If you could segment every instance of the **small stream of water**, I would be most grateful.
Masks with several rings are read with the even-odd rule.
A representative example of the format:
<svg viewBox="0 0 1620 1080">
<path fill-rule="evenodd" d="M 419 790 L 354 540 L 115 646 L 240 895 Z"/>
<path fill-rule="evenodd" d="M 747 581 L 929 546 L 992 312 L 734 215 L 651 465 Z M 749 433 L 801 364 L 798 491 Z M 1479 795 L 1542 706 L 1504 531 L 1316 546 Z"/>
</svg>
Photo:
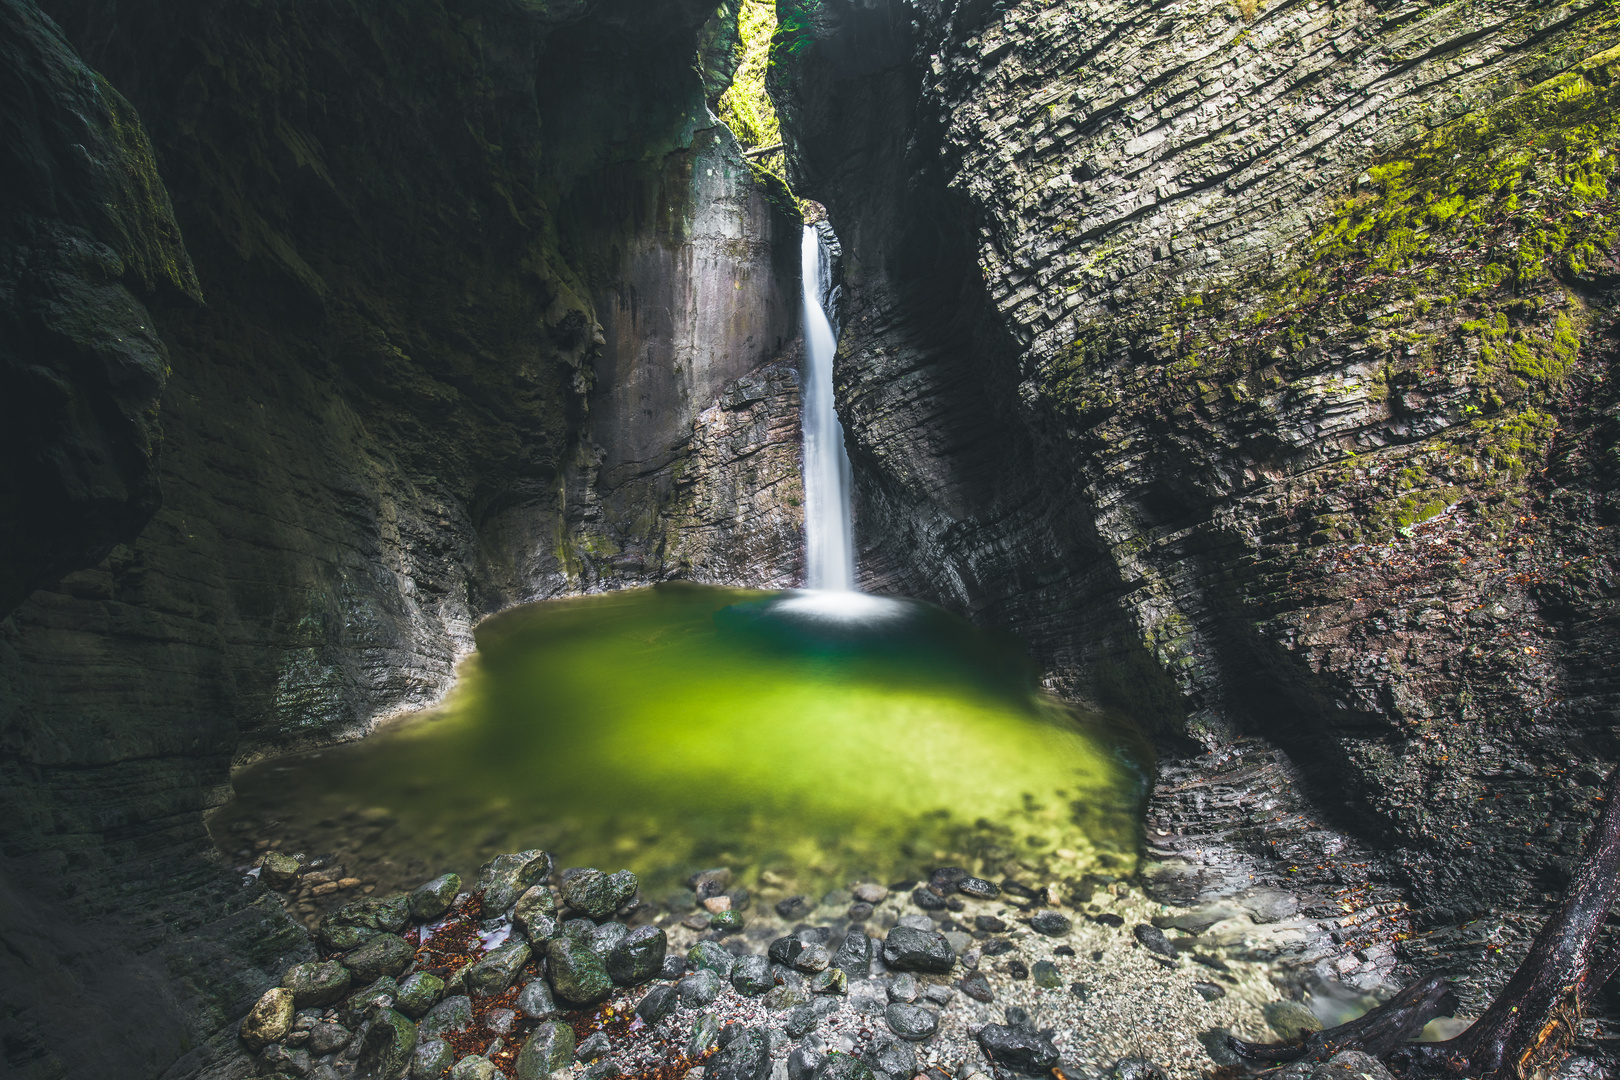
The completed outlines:
<svg viewBox="0 0 1620 1080">
<path fill-rule="evenodd" d="M 831 266 L 817 227 L 806 225 L 802 240 L 802 286 L 805 356 L 802 424 L 803 432 L 807 582 L 809 589 L 849 592 L 856 587 L 851 504 L 852 475 L 841 426 L 836 413 L 832 369 L 837 340 L 826 308 L 831 298 Z"/>
</svg>

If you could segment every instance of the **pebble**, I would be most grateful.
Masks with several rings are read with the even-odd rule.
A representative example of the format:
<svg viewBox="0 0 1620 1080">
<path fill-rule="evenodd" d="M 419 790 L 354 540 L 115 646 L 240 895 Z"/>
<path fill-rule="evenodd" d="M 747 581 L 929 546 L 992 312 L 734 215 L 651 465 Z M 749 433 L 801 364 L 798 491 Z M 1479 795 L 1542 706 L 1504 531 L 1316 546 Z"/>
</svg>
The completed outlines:
<svg viewBox="0 0 1620 1080">
<path fill-rule="evenodd" d="M 871 918 L 874 912 L 873 905 L 863 902 L 858 902 L 851 905 L 846 914 L 848 919 L 852 922 L 859 923 L 864 922 Z"/>
<path fill-rule="evenodd" d="M 733 966 L 730 978 L 731 985 L 740 994 L 746 997 L 755 997 L 763 995 L 774 987 L 775 983 L 768 958 L 760 955 L 749 955 L 738 958 Z"/>
<path fill-rule="evenodd" d="M 655 1026 L 672 1013 L 676 1006 L 679 992 L 675 986 L 661 985 L 655 987 L 646 994 L 636 1008 L 636 1014 L 647 1026 Z M 719 984 L 716 979 L 716 991 Z"/>
<path fill-rule="evenodd" d="M 1029 979 L 1030 973 L 1029 966 L 1021 959 L 1014 959 L 1009 961 L 1004 965 L 1004 969 L 1013 979 L 1021 981 Z"/>
<path fill-rule="evenodd" d="M 303 1049 L 292 1049 L 282 1045 L 273 1043 L 265 1047 L 258 1057 L 258 1071 L 260 1075 L 268 1076 L 287 1075 L 306 1075 L 311 1071 L 311 1055 Z"/>
<path fill-rule="evenodd" d="M 872 952 L 872 940 L 863 931 L 852 929 L 846 936 L 844 941 L 835 954 L 832 963 L 834 967 L 843 971 L 851 978 L 866 978 L 870 971 Z"/>
<path fill-rule="evenodd" d="M 939 1018 L 936 1012 L 926 1007 L 898 1002 L 893 1002 L 885 1009 L 885 1020 L 892 1031 L 901 1038 L 913 1041 L 921 1041 L 933 1035 L 939 1026 Z"/>
<path fill-rule="evenodd" d="M 700 898 L 720 894 L 726 890 L 732 878 L 732 871 L 725 866 L 701 871 L 689 878 L 687 884 Z"/>
<path fill-rule="evenodd" d="M 1008 924 L 1003 920 L 995 916 L 985 915 L 979 915 L 975 917 L 974 923 L 977 930 L 994 933 L 1002 933 L 1008 929 Z"/>
<path fill-rule="evenodd" d="M 905 926 L 898 926 L 889 932 L 883 944 L 882 953 L 885 964 L 897 970 L 904 970 L 948 973 L 955 964 L 955 955 L 943 935 L 933 931 L 927 931 Z"/>
<path fill-rule="evenodd" d="M 1053 911 L 1041 911 L 1031 918 L 1030 925 L 1031 929 L 1038 933 L 1049 936 L 1060 936 L 1068 934 L 1072 927 L 1071 920 L 1060 913 Z"/>
<path fill-rule="evenodd" d="M 961 987 L 963 993 L 977 1001 L 988 1003 L 994 1000 L 994 995 L 986 977 L 981 973 L 976 971 L 971 973 L 962 980 Z"/>
<path fill-rule="evenodd" d="M 1062 977 L 1056 965 L 1052 961 L 1036 961 L 1033 967 L 1032 972 L 1035 982 L 1043 988 L 1054 989 L 1061 987 L 1062 983 Z"/>
<path fill-rule="evenodd" d="M 960 893 L 979 899 L 992 899 L 999 895 L 1000 890 L 998 886 L 987 880 L 970 876 L 964 878 L 956 884 L 956 888 Z"/>
<path fill-rule="evenodd" d="M 1050 1038 L 1023 1025 L 1019 1026 L 987 1024 L 979 1032 L 977 1038 L 986 1056 L 998 1064 L 1019 1071 L 1034 1074 L 1046 1072 L 1059 1062 L 1059 1052 Z"/>
<path fill-rule="evenodd" d="M 722 980 L 714 970 L 703 968 L 681 979 L 677 985 L 680 1001 L 682 1005 L 688 1008 L 701 1008 L 713 1002 L 719 994 Z"/>
<path fill-rule="evenodd" d="M 499 1035 L 509 1034 L 516 1022 L 518 1016 L 517 1012 L 511 1009 L 497 1007 L 489 1010 L 484 1014 L 483 1025 Z"/>
<path fill-rule="evenodd" d="M 710 929 L 720 933 L 729 933 L 741 931 L 745 925 L 742 916 L 734 910 L 727 910 L 710 916 Z"/>
<path fill-rule="evenodd" d="M 830 1051 L 822 1060 L 812 1075 L 812 1080 L 875 1080 L 871 1068 L 859 1059 L 841 1051 Z"/>
<path fill-rule="evenodd" d="M 550 1019 L 560 1014 L 549 986 L 544 979 L 537 979 L 527 982 L 516 998 L 516 1006 L 523 1014 L 533 1019 Z"/>
<path fill-rule="evenodd" d="M 707 898 L 702 901 L 702 907 L 711 914 L 717 914 L 730 911 L 732 907 L 732 902 L 730 896 L 722 894 L 722 895 Z"/>
<path fill-rule="evenodd" d="M 761 1028 L 733 1024 L 728 1026 L 720 1039 L 721 1049 L 706 1066 L 706 1076 L 711 1080 L 767 1080 L 771 1067 L 771 1051 L 769 1037 Z"/>
<path fill-rule="evenodd" d="M 938 1005 L 946 1005 L 952 997 L 954 992 L 950 986 L 942 984 L 930 984 L 924 988 L 923 996 Z"/>
<path fill-rule="evenodd" d="M 1175 947 L 1161 930 L 1148 924 L 1139 924 L 1134 927 L 1132 932 L 1137 941 L 1150 951 L 1163 956 L 1173 958 L 1177 957 L 1177 951 Z"/>
<path fill-rule="evenodd" d="M 685 1046 L 686 1057 L 698 1058 L 715 1044 L 719 1031 L 718 1017 L 712 1012 L 702 1014 L 694 1023 Z"/>
<path fill-rule="evenodd" d="M 887 988 L 887 993 L 890 1001 L 896 1001 L 904 1003 L 914 1003 L 920 995 L 921 988 L 915 976 L 905 972 L 891 980 Z"/>
<path fill-rule="evenodd" d="M 924 910 L 944 910 L 947 906 L 946 899 L 928 887 L 924 886 L 914 889 L 911 895 L 913 903 Z"/>
<path fill-rule="evenodd" d="M 1193 988 L 1207 1001 L 1212 1001 L 1226 996 L 1225 990 L 1217 984 L 1205 981 L 1198 981 L 1193 984 Z"/>
<path fill-rule="evenodd" d="M 856 900 L 874 906 L 883 902 L 889 895 L 889 890 L 884 886 L 873 883 L 859 883 L 853 887 L 852 894 Z"/>
<path fill-rule="evenodd" d="M 825 994 L 842 995 L 848 992 L 849 975 L 842 969 L 834 967 L 816 974 L 810 981 L 810 989 L 817 994 Z"/>
</svg>

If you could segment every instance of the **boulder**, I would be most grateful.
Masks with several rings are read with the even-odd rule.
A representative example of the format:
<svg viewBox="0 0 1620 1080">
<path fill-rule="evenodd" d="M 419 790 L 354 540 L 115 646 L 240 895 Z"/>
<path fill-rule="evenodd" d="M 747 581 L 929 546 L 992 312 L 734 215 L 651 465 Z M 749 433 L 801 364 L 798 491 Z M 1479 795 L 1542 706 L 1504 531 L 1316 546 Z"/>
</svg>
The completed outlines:
<svg viewBox="0 0 1620 1080">
<path fill-rule="evenodd" d="M 768 1080 L 771 1068 L 771 1052 L 767 1033 L 762 1029 L 754 1027 L 743 1027 L 733 1031 L 722 1047 L 709 1062 L 704 1080 Z"/>
<path fill-rule="evenodd" d="M 606 959 L 606 968 L 613 981 L 621 985 L 635 985 L 651 979 L 661 971 L 667 950 L 667 937 L 662 929 L 649 925 L 636 928 L 623 937 L 610 951 Z"/>
<path fill-rule="evenodd" d="M 885 1018 L 891 1030 L 902 1039 L 915 1042 L 927 1039 L 937 1031 L 939 1024 L 938 1014 L 927 1007 L 899 1002 L 891 1002 L 885 1010 Z"/>
<path fill-rule="evenodd" d="M 435 1005 L 443 993 L 445 985 L 443 980 L 428 972 L 416 972 L 399 983 L 395 1006 L 401 1012 L 413 1019 L 419 1018 Z"/>
<path fill-rule="evenodd" d="M 412 1061 L 409 1073 L 409 1080 L 440 1080 L 455 1061 L 454 1050 L 443 1040 L 434 1039 L 419 1043 L 412 1056 Z"/>
<path fill-rule="evenodd" d="M 555 1003 L 550 987 L 544 979 L 534 979 L 526 984 L 520 992 L 516 1000 L 516 1006 L 521 1013 L 533 1019 L 552 1019 L 559 1015 L 560 1011 Z"/>
<path fill-rule="evenodd" d="M 531 887 L 521 894 L 514 906 L 513 915 L 514 924 L 537 948 L 541 943 L 558 935 L 561 930 L 561 923 L 557 916 L 557 902 L 548 884 L 542 883 Z"/>
<path fill-rule="evenodd" d="M 678 997 L 676 987 L 669 985 L 660 985 L 650 990 L 636 1007 L 636 1014 L 647 1026 L 655 1026 L 671 1014 L 675 1009 Z"/>
<path fill-rule="evenodd" d="M 871 1068 L 860 1059 L 839 1051 L 828 1052 L 813 1072 L 811 1080 L 875 1080 Z"/>
<path fill-rule="evenodd" d="M 282 986 L 293 992 L 296 1008 L 323 1007 L 340 1001 L 351 985 L 351 975 L 347 968 L 335 961 L 319 963 L 302 963 L 289 968 L 283 975 Z"/>
<path fill-rule="evenodd" d="M 295 999 L 292 991 L 283 987 L 275 987 L 265 992 L 240 1024 L 239 1034 L 243 1042 L 256 1051 L 271 1043 L 279 1041 L 290 1031 L 295 1015 Z"/>
<path fill-rule="evenodd" d="M 591 1004 L 603 1000 L 611 994 L 614 984 L 601 959 L 585 942 L 574 936 L 565 934 L 552 942 L 549 947 L 547 965 L 549 978 L 554 992 L 567 1003 L 577 1006 Z"/>
<path fill-rule="evenodd" d="M 449 909 L 461 888 L 461 879 L 455 873 L 446 873 L 417 887 L 407 896 L 407 906 L 410 917 L 423 921 L 435 920 Z"/>
<path fill-rule="evenodd" d="M 977 1037 L 981 1047 L 987 1057 L 997 1064 L 1016 1071 L 1032 1074 L 1043 1074 L 1059 1062 L 1059 1053 L 1051 1039 L 1025 1025 L 1011 1026 L 989 1024 L 982 1028 Z"/>
<path fill-rule="evenodd" d="M 700 941 L 689 950 L 686 958 L 689 967 L 694 970 L 712 970 L 723 979 L 728 979 L 735 962 L 733 955 L 717 943 L 710 941 Z"/>
<path fill-rule="evenodd" d="M 390 933 L 381 933 L 346 956 L 344 962 L 356 980 L 365 984 L 383 976 L 399 976 L 414 960 L 414 949 L 398 935 Z"/>
<path fill-rule="evenodd" d="M 370 1027 L 366 1031 L 360 1053 L 356 1060 L 354 1076 L 358 1080 L 394 1080 L 410 1066 L 418 1040 L 418 1027 L 405 1016 L 392 1009 L 378 1009 L 372 1014 Z"/>
<path fill-rule="evenodd" d="M 517 1080 L 548 1080 L 552 1074 L 574 1064 L 575 1040 L 572 1028 L 561 1020 L 544 1021 L 528 1036 L 516 1060 L 515 1073 Z"/>
<path fill-rule="evenodd" d="M 572 909 L 598 921 L 609 918 L 617 909 L 633 897 L 637 888 L 637 881 L 633 873 L 625 869 L 610 875 L 594 868 L 587 868 L 564 877 L 561 889 L 564 902 Z"/>
<path fill-rule="evenodd" d="M 475 888 L 483 894 L 483 909 L 485 917 L 494 917 L 510 909 L 519 897 L 531 887 L 549 876 L 552 869 L 552 858 L 542 850 L 530 850 L 520 853 L 499 855 L 482 866 Z"/>
<path fill-rule="evenodd" d="M 444 1034 L 462 1031 L 472 1026 L 473 1019 L 472 1002 L 466 995 L 454 995 L 443 1000 L 429 1010 L 419 1023 L 419 1036 L 424 1039 L 437 1038 Z"/>
<path fill-rule="evenodd" d="M 409 917 L 409 898 L 403 893 L 380 897 L 366 897 L 334 910 L 325 919 L 322 925 L 343 926 L 374 930 L 386 933 L 396 933 L 404 927 Z"/>
<path fill-rule="evenodd" d="M 750 955 L 738 958 L 733 966 L 730 981 L 737 993 L 746 997 L 755 997 L 765 994 L 774 987 L 775 983 L 769 960 L 764 956 Z"/>
<path fill-rule="evenodd" d="M 515 981 L 521 969 L 529 960 L 532 954 L 529 945 L 521 940 L 511 940 L 488 952 L 465 972 L 465 987 L 472 996 L 491 996 L 501 993 Z"/>
</svg>

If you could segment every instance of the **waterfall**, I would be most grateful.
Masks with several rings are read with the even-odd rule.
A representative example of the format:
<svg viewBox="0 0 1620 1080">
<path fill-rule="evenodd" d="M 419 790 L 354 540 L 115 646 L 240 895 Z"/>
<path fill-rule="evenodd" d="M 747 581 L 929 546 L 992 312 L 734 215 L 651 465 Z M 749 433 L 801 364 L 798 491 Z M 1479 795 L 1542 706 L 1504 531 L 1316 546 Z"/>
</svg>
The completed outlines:
<svg viewBox="0 0 1620 1080">
<path fill-rule="evenodd" d="M 854 589 L 854 557 L 851 512 L 852 473 L 836 411 L 833 388 L 833 361 L 836 339 L 823 299 L 830 298 L 831 270 L 817 227 L 806 225 L 802 240 L 802 290 L 805 355 L 802 424 L 803 431 L 807 582 L 809 588 L 847 592 Z"/>
</svg>

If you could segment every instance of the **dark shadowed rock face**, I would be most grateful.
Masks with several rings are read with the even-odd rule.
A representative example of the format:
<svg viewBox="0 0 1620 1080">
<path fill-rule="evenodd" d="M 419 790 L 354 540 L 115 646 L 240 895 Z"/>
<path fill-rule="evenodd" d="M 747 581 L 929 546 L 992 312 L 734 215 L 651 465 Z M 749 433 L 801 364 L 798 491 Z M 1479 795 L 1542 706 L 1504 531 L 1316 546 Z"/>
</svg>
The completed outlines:
<svg viewBox="0 0 1620 1080">
<path fill-rule="evenodd" d="M 5 409 L 0 600 L 11 615 L 0 624 L 0 809 L 4 831 L 5 925 L 91 926 L 78 946 L 34 950 L 32 982 L 105 986 L 111 1003 L 132 986 L 164 985 L 128 1014 L 141 1031 L 126 1041 L 112 1005 L 94 1044 L 50 1034 L 71 1011 L 46 995 L 5 1005 L 27 1075 L 156 1073 L 187 1053 L 181 1074 L 237 1049 L 226 1028 L 292 963 L 312 958 L 264 897 L 212 863 L 201 814 L 227 796 L 231 760 L 362 734 L 381 716 L 430 703 L 445 691 L 478 617 L 519 601 L 672 578 L 791 585 L 799 572 L 798 393 L 794 375 L 799 227 L 710 118 L 695 56 L 717 50 L 711 3 L 608 0 L 553 4 L 436 0 L 388 8 L 320 3 L 272 9 L 191 2 L 64 0 L 44 5 L 67 40 L 30 3 L 4 4 L 6 198 L 0 230 L 0 408 Z"/>
<path fill-rule="evenodd" d="M 1600 775 L 1615 761 L 1616 419 L 1610 327 L 1616 264 L 1604 229 L 1584 233 L 1588 212 L 1608 223 L 1607 181 L 1571 180 L 1613 123 L 1614 20 L 1594 8 L 1464 4 L 1401 9 L 1375 3 L 1161 11 L 1131 4 L 1088 10 L 1034 3 L 789 5 L 774 84 L 800 188 L 826 205 L 846 253 L 837 391 L 857 477 L 857 530 L 868 583 L 942 602 L 1030 639 L 1060 690 L 1128 714 L 1158 732 L 1167 753 L 1213 747 L 1181 780 L 1201 791 L 1205 766 L 1228 788 L 1228 745 L 1255 734 L 1292 759 L 1276 775 L 1310 792 L 1313 819 L 1390 853 L 1369 863 L 1365 844 L 1335 840 L 1324 880 L 1399 880 L 1436 920 L 1460 918 L 1510 896 L 1537 904 L 1565 878 Z M 1216 809 L 1190 794 L 1157 805 L 1152 817 L 1166 851 L 1215 823 Z"/>
<path fill-rule="evenodd" d="M 200 299 L 199 285 L 136 110 L 108 82 L 82 62 L 55 26 L 29 1 L 0 3 L 0 134 L 0 387 L 0 566 L 0 616 L 10 611 L 32 590 L 101 559 L 115 543 L 133 538 L 157 507 L 158 401 L 168 374 L 168 353 L 143 302 L 163 292 L 169 302 Z"/>
</svg>

